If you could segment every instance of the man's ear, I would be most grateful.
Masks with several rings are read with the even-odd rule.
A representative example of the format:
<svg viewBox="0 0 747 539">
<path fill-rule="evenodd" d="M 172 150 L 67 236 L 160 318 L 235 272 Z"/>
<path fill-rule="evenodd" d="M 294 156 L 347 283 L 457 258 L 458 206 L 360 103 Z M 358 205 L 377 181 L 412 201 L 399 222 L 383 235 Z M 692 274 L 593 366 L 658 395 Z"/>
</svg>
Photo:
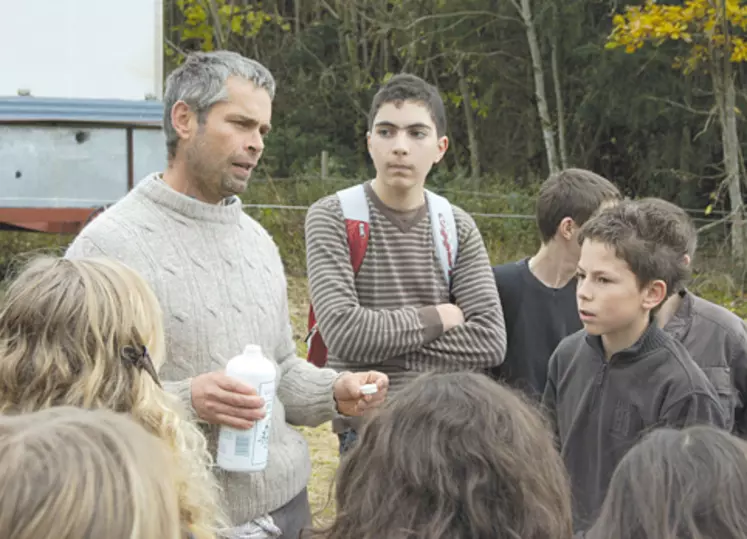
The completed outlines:
<svg viewBox="0 0 747 539">
<path fill-rule="evenodd" d="M 690 267 L 692 260 L 689 254 L 686 254 L 684 257 L 685 266 Z"/>
<path fill-rule="evenodd" d="M 438 148 L 439 152 L 435 160 L 434 159 L 434 164 L 438 163 L 441 161 L 449 146 L 449 140 L 447 136 L 444 136 L 438 139 Z"/>
<path fill-rule="evenodd" d="M 171 124 L 181 140 L 189 140 L 196 129 L 197 120 L 196 116 L 188 104 L 180 100 L 175 103 L 171 110 Z"/>
<path fill-rule="evenodd" d="M 657 307 L 667 299 L 667 286 L 665 282 L 661 280 L 654 280 L 643 287 L 643 302 L 642 306 L 649 311 Z"/>
</svg>

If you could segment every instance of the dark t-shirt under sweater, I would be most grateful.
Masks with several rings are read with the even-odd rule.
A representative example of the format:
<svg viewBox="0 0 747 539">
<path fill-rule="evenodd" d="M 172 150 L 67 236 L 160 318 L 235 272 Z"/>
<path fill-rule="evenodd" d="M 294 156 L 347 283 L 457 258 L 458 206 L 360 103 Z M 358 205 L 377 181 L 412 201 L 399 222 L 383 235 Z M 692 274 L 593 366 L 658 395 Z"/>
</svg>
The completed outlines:
<svg viewBox="0 0 747 539">
<path fill-rule="evenodd" d="M 543 403 L 553 421 L 561 453 L 570 477 L 573 497 L 574 530 L 585 530 L 592 524 L 603 501 L 613 472 L 627 451 L 648 431 L 665 426 L 681 428 L 696 424 L 707 424 L 720 428 L 727 428 L 727 418 L 717 394 L 703 372 L 693 361 L 684 347 L 652 323 L 636 343 L 606 360 L 601 337 L 589 335 L 582 330 L 564 339 L 551 358 Z"/>
<path fill-rule="evenodd" d="M 493 271 L 503 309 L 507 340 L 507 350 L 503 364 L 492 370 L 493 377 L 501 379 L 513 387 L 524 391 L 537 399 L 541 398 L 546 383 L 548 362 L 559 341 L 582 328 L 577 308 L 576 295 L 576 279 L 571 279 L 563 288 L 552 288 L 545 285 L 530 272 L 527 258 L 522 260 L 493 267 Z"/>
</svg>

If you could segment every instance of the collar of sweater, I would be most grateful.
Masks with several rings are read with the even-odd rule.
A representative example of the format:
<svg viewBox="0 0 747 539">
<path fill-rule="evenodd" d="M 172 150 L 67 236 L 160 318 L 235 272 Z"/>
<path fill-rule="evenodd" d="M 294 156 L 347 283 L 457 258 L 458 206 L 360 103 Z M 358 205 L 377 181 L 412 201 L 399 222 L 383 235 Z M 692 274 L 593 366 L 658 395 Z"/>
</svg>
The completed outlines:
<svg viewBox="0 0 747 539">
<path fill-rule="evenodd" d="M 160 173 L 153 173 L 146 177 L 134 188 L 133 192 L 137 195 L 145 197 L 160 206 L 165 207 L 187 219 L 226 224 L 238 224 L 243 213 L 241 201 L 237 196 L 233 204 L 209 204 L 175 191 L 160 178 Z"/>
<path fill-rule="evenodd" d="M 645 331 L 633 345 L 625 349 L 619 351 L 612 355 L 609 361 L 617 361 L 632 362 L 644 358 L 647 354 L 664 346 L 667 342 L 668 336 L 657 325 L 655 320 L 652 317 Z M 601 336 L 586 334 L 586 341 L 594 350 L 604 358 L 605 352 Z"/>
</svg>

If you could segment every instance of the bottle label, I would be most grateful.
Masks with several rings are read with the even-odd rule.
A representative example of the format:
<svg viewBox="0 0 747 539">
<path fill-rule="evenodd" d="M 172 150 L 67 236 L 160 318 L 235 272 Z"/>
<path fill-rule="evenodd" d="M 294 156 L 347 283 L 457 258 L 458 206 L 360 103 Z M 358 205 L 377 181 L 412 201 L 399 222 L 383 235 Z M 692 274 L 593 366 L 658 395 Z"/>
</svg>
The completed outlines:
<svg viewBox="0 0 747 539">
<path fill-rule="evenodd" d="M 271 421 L 271 417 L 275 392 L 275 382 L 273 381 L 261 383 L 257 389 L 258 395 L 264 399 L 266 415 L 262 420 L 258 421 L 248 434 L 254 437 L 253 443 L 254 449 L 252 456 L 252 465 L 261 465 L 265 463 L 268 456 Z"/>
<path fill-rule="evenodd" d="M 259 421 L 249 430 L 238 430 L 225 426 L 221 427 L 218 449 L 218 465 L 224 464 L 234 467 L 261 469 L 267 462 L 269 448 L 271 425 L 271 418 L 275 393 L 275 380 L 259 384 L 257 388 L 257 394 L 265 400 L 265 418 Z"/>
</svg>

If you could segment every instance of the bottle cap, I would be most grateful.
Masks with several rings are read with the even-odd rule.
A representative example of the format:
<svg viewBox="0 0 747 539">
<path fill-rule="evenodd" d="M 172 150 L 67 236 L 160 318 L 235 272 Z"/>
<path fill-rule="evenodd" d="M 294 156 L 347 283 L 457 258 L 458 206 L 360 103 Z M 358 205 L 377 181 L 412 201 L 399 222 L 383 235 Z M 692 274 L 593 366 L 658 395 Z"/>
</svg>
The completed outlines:
<svg viewBox="0 0 747 539">
<path fill-rule="evenodd" d="M 261 355 L 262 351 L 261 346 L 253 344 L 249 344 L 245 346 L 244 351 L 244 355 Z"/>
<path fill-rule="evenodd" d="M 361 390 L 362 394 L 367 395 L 371 395 L 377 393 L 378 389 L 376 384 L 366 384 L 361 386 Z"/>
</svg>

